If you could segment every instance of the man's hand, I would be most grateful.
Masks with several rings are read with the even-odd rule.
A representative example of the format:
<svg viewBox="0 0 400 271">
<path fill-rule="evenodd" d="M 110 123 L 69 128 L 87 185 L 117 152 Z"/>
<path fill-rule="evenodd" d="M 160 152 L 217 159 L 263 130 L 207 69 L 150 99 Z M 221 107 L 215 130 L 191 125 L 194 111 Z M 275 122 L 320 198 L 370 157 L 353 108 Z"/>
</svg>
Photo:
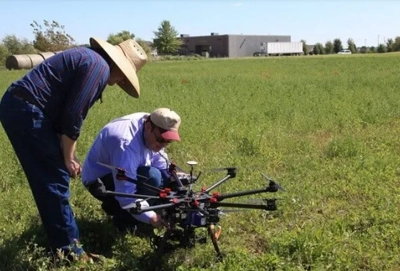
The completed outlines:
<svg viewBox="0 0 400 271">
<path fill-rule="evenodd" d="M 168 224 L 162 219 L 160 215 L 156 214 L 154 214 L 150 219 L 150 223 L 153 227 L 157 228 L 166 227 L 168 228 Z"/>
<path fill-rule="evenodd" d="M 171 162 L 168 169 L 169 173 L 172 174 L 177 172 L 176 168 L 176 164 L 172 162 Z"/>
<path fill-rule="evenodd" d="M 81 167 L 79 162 L 77 158 L 76 157 L 73 159 L 69 159 L 64 161 L 67 169 L 71 178 L 76 178 L 79 174 L 80 176 L 81 171 Z"/>
<path fill-rule="evenodd" d="M 81 173 L 81 168 L 80 163 L 76 156 L 75 152 L 76 146 L 76 142 L 65 135 L 61 135 L 60 137 L 61 143 L 61 147 L 63 152 L 64 160 L 65 165 L 69 173 L 70 177 L 75 178 Z"/>
</svg>

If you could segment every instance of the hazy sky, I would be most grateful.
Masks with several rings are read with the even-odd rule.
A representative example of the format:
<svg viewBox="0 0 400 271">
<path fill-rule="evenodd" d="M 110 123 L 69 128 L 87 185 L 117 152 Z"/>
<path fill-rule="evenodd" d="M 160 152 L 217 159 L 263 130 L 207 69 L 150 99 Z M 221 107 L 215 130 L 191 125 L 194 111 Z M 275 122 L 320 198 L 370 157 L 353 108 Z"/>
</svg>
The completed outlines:
<svg viewBox="0 0 400 271">
<path fill-rule="evenodd" d="M 359 0 L 339 1 L 290 1 L 286 0 L 242 1 L 183 0 L 179 1 L 127 0 L 123 1 L 99 0 L 84 0 L 78 1 L 56 0 L 52 1 L 44 0 L 0 0 L 0 39 L 7 34 L 14 34 L 22 38 L 33 39 L 32 28 L 30 24 L 34 19 L 40 23 L 45 19 L 50 21 L 54 20 L 64 25 L 67 32 L 79 43 L 88 43 L 88 39 L 92 36 L 106 39 L 109 34 L 118 32 L 122 30 L 128 30 L 140 38 L 151 41 L 154 37 L 153 31 L 157 30 L 162 20 L 169 20 L 180 34 L 187 34 L 191 36 L 208 35 L 212 32 L 222 34 L 291 35 L 293 41 L 304 39 L 310 44 L 340 38 L 345 43 L 350 36 L 358 46 L 366 45 L 376 45 L 386 39 L 400 36 L 400 1 L 363 1 Z"/>
</svg>

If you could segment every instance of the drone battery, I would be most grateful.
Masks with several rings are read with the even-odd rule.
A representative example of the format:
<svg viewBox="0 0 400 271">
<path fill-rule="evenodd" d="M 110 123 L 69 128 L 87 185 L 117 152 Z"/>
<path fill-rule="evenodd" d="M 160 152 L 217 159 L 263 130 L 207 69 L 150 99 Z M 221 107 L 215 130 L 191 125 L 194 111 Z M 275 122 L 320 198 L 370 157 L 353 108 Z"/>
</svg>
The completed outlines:
<svg viewBox="0 0 400 271">
<path fill-rule="evenodd" d="M 202 226 L 206 225 L 206 218 L 202 213 L 198 212 L 192 212 L 191 215 L 191 224 L 197 226 Z"/>
</svg>

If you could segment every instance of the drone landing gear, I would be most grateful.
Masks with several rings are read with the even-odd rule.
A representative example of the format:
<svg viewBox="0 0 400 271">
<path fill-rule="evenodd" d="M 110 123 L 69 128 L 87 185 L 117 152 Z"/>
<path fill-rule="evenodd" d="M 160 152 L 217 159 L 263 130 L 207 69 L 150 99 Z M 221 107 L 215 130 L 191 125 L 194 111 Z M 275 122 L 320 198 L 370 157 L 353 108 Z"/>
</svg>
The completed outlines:
<svg viewBox="0 0 400 271">
<path fill-rule="evenodd" d="M 212 241 L 213 246 L 214 246 L 215 251 L 217 255 L 217 259 L 218 261 L 222 261 L 223 259 L 223 257 L 221 253 L 218 245 L 217 238 L 214 233 L 212 228 L 210 224 L 207 228 L 208 233 Z"/>
<path fill-rule="evenodd" d="M 196 237 L 195 228 L 189 227 L 184 229 L 167 230 L 164 235 L 154 235 L 150 240 L 150 245 L 156 252 L 160 256 L 166 253 L 169 253 L 173 251 L 178 248 L 195 248 L 196 243 L 203 244 L 207 243 L 207 236 Z M 218 240 L 212 227 L 210 224 L 207 228 L 207 232 L 213 244 L 217 257 L 218 261 L 222 261 L 223 257 L 219 248 L 218 244 Z"/>
</svg>

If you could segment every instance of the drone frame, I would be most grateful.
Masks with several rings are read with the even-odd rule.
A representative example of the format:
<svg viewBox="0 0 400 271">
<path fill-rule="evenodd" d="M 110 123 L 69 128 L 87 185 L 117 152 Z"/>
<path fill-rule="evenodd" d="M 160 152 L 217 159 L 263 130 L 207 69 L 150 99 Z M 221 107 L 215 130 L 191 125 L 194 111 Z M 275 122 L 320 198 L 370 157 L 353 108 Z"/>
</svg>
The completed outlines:
<svg viewBox="0 0 400 271">
<path fill-rule="evenodd" d="M 191 165 L 190 177 L 188 181 L 188 187 L 184 185 L 173 168 L 170 172 L 177 185 L 176 189 L 155 187 L 142 182 L 130 179 L 125 175 L 126 171 L 123 169 L 102 164 L 103 165 L 117 170 L 117 179 L 124 181 L 129 181 L 137 185 L 142 185 L 158 194 L 157 196 L 123 193 L 105 190 L 105 195 L 112 196 L 126 197 L 146 200 L 150 199 L 158 201 L 157 204 L 150 206 L 142 206 L 140 201 L 136 201 L 135 206 L 129 210 L 134 214 L 138 214 L 149 211 L 163 211 L 167 219 L 169 226 L 163 236 L 153 236 L 151 242 L 154 249 L 159 253 L 164 253 L 169 239 L 177 232 L 176 226 L 181 227 L 180 237 L 175 235 L 179 240 L 180 245 L 184 247 L 193 247 L 195 244 L 195 229 L 201 227 L 206 227 L 214 247 L 218 259 L 222 261 L 222 255 L 218 245 L 218 239 L 214 234 L 213 229 L 219 221 L 220 207 L 225 207 L 273 211 L 277 210 L 276 199 L 264 199 L 266 204 L 232 203 L 221 202 L 226 199 L 264 193 L 273 193 L 284 189 L 273 180 L 262 174 L 269 182 L 268 186 L 260 189 L 242 191 L 233 193 L 221 194 L 218 192 L 209 193 L 213 190 L 224 183 L 228 180 L 236 177 L 236 167 L 229 167 L 221 169 L 226 171 L 226 175 L 222 178 L 207 188 L 203 187 L 201 190 L 196 192 L 192 190 L 192 186 L 199 178 L 201 171 L 197 177 L 193 177 L 193 166 L 198 162 L 190 161 L 189 165 Z M 198 225 L 190 224 L 182 224 L 182 213 L 186 217 L 196 212 L 201 213 L 206 220 Z M 179 214 L 179 221 L 175 221 Z"/>
</svg>

